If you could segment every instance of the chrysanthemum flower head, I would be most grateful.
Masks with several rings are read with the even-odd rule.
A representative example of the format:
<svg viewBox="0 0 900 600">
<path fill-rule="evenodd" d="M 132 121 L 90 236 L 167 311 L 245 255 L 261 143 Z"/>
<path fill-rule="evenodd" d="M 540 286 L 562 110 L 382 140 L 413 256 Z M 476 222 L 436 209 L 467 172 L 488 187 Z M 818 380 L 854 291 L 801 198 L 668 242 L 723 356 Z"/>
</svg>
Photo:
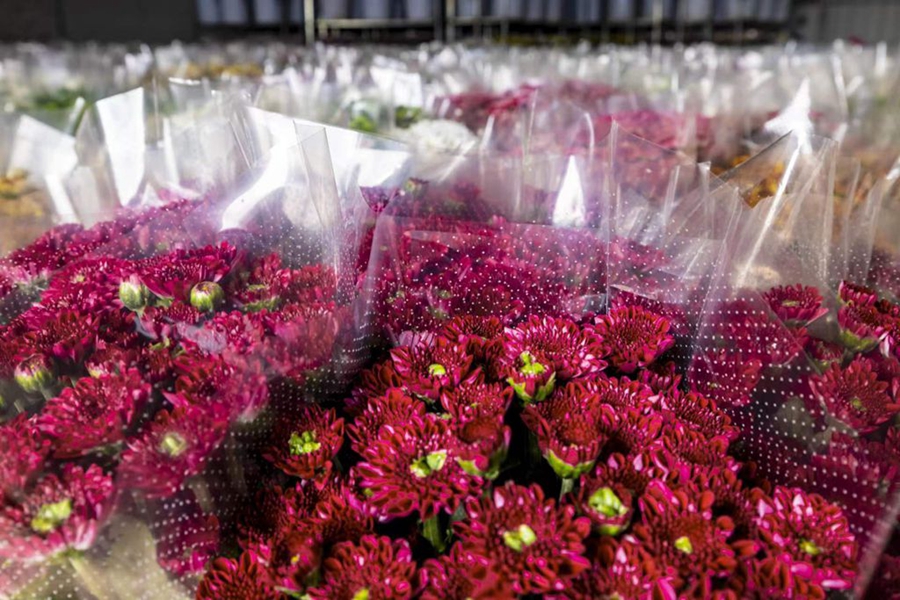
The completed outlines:
<svg viewBox="0 0 900 600">
<path fill-rule="evenodd" d="M 151 497 L 169 496 L 178 490 L 187 477 L 197 474 L 204 468 L 209 457 L 224 439 L 227 423 L 216 416 L 198 407 L 187 407 L 158 413 L 153 423 L 141 434 L 128 442 L 119 466 L 118 474 L 124 486 L 141 490 Z"/>
<path fill-rule="evenodd" d="M 716 406 L 714 401 L 700 394 L 676 390 L 660 396 L 659 407 L 669 418 L 697 431 L 708 438 L 722 436 L 731 441 L 735 440 L 739 435 L 739 429 L 731 424 L 731 418 Z"/>
<path fill-rule="evenodd" d="M 827 313 L 828 309 L 822 306 L 823 298 L 815 287 L 796 284 L 797 285 L 775 286 L 762 295 L 774 313 L 787 325 L 805 326 Z"/>
<path fill-rule="evenodd" d="M 760 378 L 762 367 L 761 360 L 743 358 L 740 353 L 726 350 L 707 352 L 696 357 L 691 365 L 688 377 L 692 390 L 710 398 L 723 407 L 738 408 L 751 404 L 753 392 Z"/>
<path fill-rule="evenodd" d="M 442 407 L 453 417 L 463 419 L 477 415 L 482 416 L 492 415 L 502 419 L 512 401 L 513 391 L 510 387 L 497 383 L 487 383 L 480 379 L 470 379 L 455 388 L 443 391 L 440 399 Z"/>
<path fill-rule="evenodd" d="M 5 503 L 0 509 L 0 557 L 26 563 L 40 562 L 65 550 L 87 550 L 93 543 L 100 528 L 108 516 L 115 499 L 115 488 L 111 477 L 95 464 L 86 469 L 72 464 L 66 464 L 59 477 L 52 474 L 46 475 L 27 490 L 24 496 Z"/>
<path fill-rule="evenodd" d="M 473 357 L 467 353 L 464 346 L 438 336 L 431 345 L 423 342 L 411 347 L 402 347 L 392 350 L 393 367 L 402 379 L 404 388 L 409 393 L 432 402 L 438 400 L 441 390 L 458 385 L 468 377 L 473 375 L 472 369 Z"/>
<path fill-rule="evenodd" d="M 791 558 L 791 571 L 794 575 L 826 590 L 847 590 L 853 586 L 859 566 L 857 560 L 857 544 L 846 519 L 839 508 L 816 494 L 808 494 L 798 489 L 778 486 L 770 498 L 761 498 L 757 505 L 757 524 L 760 536 L 770 556 L 776 557 L 786 554 Z"/>
<path fill-rule="evenodd" d="M 364 536 L 358 544 L 347 542 L 338 545 L 329 557 L 324 560 L 321 583 L 306 592 L 312 600 L 360 600 L 384 598 L 403 600 L 411 597 L 413 590 L 412 583 L 416 568 L 408 544 L 401 540 L 395 541 L 385 536 Z"/>
<path fill-rule="evenodd" d="M 489 498 L 471 499 L 465 504 L 468 519 L 455 523 L 463 550 L 489 561 L 489 567 L 501 578 L 509 582 L 516 594 L 559 592 L 566 589 L 570 580 L 591 565 L 584 555 L 584 542 L 591 530 L 587 518 L 575 518 L 573 506 L 557 506 L 554 500 L 545 498 L 539 486 L 522 487 L 511 482 L 501 487 L 495 488 Z"/>
<path fill-rule="evenodd" d="M 197 588 L 196 600 L 276 600 L 282 596 L 270 582 L 264 567 L 252 553 L 244 552 L 239 559 L 218 558 L 214 561 Z"/>
<path fill-rule="evenodd" d="M 594 328 L 601 341 L 602 352 L 613 366 L 623 372 L 628 373 L 647 366 L 668 350 L 674 343 L 674 337 L 668 333 L 670 325 L 667 319 L 639 306 L 612 307 L 607 314 L 597 318 Z"/>
<path fill-rule="evenodd" d="M 838 313 L 838 323 L 840 328 L 839 339 L 840 343 L 850 350 L 857 353 L 866 352 L 882 344 L 888 336 L 891 318 L 884 315 L 872 304 L 850 304 L 839 308 Z"/>
<path fill-rule="evenodd" d="M 826 406 L 830 414 L 860 432 L 873 431 L 900 411 L 900 404 L 895 403 L 887 392 L 888 384 L 879 380 L 869 359 L 857 357 L 845 369 L 836 363 L 827 371 L 821 375 L 810 376 L 810 386 L 813 392 Z"/>
<path fill-rule="evenodd" d="M 488 561 L 463 550 L 462 544 L 455 544 L 448 553 L 437 558 L 427 560 L 418 573 L 421 600 L 512 600 L 515 596 L 508 583 L 490 569 Z"/>
<path fill-rule="evenodd" d="M 25 414 L 16 417 L 0 426 L 0 445 L 4 450 L 0 455 L 0 504 L 7 497 L 19 497 L 32 479 L 37 475 L 50 451 L 50 441 L 42 437 Z"/>
<path fill-rule="evenodd" d="M 389 390 L 385 395 L 372 398 L 367 402 L 364 410 L 347 428 L 353 450 L 359 454 L 377 439 L 383 425 L 402 425 L 415 416 L 424 417 L 426 410 L 426 406 L 422 401 L 407 395 L 399 388 Z"/>
<path fill-rule="evenodd" d="M 128 429 L 150 397 L 151 388 L 134 369 L 120 375 L 111 375 L 98 378 L 88 377 L 79 379 L 74 387 L 64 389 L 60 395 L 49 400 L 35 420 L 35 427 L 53 441 L 53 455 L 58 458 L 73 458 L 124 440 Z"/>
<path fill-rule="evenodd" d="M 858 306 L 873 305 L 878 299 L 878 295 L 873 289 L 846 281 L 842 281 L 838 289 L 840 300 L 845 304 Z"/>
<path fill-rule="evenodd" d="M 318 406 L 310 404 L 298 409 L 296 415 L 288 416 L 277 425 L 272 444 L 263 456 L 286 473 L 305 479 L 318 479 L 327 478 L 331 471 L 333 458 L 339 450 L 343 442 L 344 422 L 333 409 L 325 410 Z"/>
<path fill-rule="evenodd" d="M 488 413 L 468 415 L 451 419 L 452 427 L 459 442 L 457 461 L 464 470 L 471 475 L 494 480 L 499 474 L 502 464 L 506 458 L 512 435 L 511 427 L 503 424 L 502 417 Z"/>
<path fill-rule="evenodd" d="M 360 482 L 369 497 L 368 502 L 385 516 L 398 518 L 418 511 L 422 522 L 441 512 L 452 513 L 462 500 L 475 493 L 480 480 L 464 471 L 457 461 L 459 443 L 448 422 L 434 415 L 426 415 L 425 418 L 414 418 L 402 425 L 383 427 L 380 437 L 362 452 L 363 461 L 356 466 Z"/>
</svg>

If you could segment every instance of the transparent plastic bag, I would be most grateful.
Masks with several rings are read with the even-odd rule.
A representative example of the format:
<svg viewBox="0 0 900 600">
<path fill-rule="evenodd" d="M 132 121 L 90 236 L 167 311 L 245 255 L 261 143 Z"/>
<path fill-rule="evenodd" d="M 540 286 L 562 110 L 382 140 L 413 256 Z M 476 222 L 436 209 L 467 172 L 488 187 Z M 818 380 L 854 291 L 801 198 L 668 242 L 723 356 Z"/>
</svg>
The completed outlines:
<svg viewBox="0 0 900 600">
<path fill-rule="evenodd" d="M 312 400 L 323 402 L 340 384 L 332 364 L 346 338 L 352 299 L 335 294 L 341 251 L 338 219 L 329 211 L 340 204 L 331 190 L 316 183 L 329 152 L 321 130 L 265 153 L 233 188 L 197 201 L 183 200 L 140 210 L 126 209 L 86 230 L 76 225 L 53 229 L 37 242 L 2 259 L 3 397 L 1 434 L 9 451 L 2 463 L 2 593 L 24 598 L 45 598 L 52 595 L 105 598 L 191 598 L 204 565 L 221 551 L 238 513 L 255 504 L 258 487 L 277 484 L 279 470 L 263 459 L 288 462 L 294 438 L 292 431 Z M 330 453 L 321 464 L 307 463 L 313 471 L 331 468 Z"/>
</svg>

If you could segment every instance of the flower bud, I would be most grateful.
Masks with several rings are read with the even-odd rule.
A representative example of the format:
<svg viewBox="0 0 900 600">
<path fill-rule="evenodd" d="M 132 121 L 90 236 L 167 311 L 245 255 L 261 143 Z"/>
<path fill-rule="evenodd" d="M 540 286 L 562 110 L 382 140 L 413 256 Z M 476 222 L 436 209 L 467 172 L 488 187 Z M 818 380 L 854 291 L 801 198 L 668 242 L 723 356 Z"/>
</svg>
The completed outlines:
<svg viewBox="0 0 900 600">
<path fill-rule="evenodd" d="M 48 388 L 54 383 L 55 379 L 52 363 L 43 355 L 32 355 L 19 363 L 14 372 L 14 379 L 25 392 L 30 393 L 36 393 Z"/>
<path fill-rule="evenodd" d="M 138 278 L 134 276 L 122 281 L 119 286 L 118 295 L 120 300 L 125 307 L 132 311 L 139 311 L 146 307 L 150 298 L 150 291 Z"/>
<path fill-rule="evenodd" d="M 225 295 L 224 291 L 220 285 L 214 282 L 203 281 L 197 284 L 193 287 L 190 293 L 190 302 L 193 307 L 204 312 L 214 311 L 221 306 L 225 299 Z"/>
</svg>

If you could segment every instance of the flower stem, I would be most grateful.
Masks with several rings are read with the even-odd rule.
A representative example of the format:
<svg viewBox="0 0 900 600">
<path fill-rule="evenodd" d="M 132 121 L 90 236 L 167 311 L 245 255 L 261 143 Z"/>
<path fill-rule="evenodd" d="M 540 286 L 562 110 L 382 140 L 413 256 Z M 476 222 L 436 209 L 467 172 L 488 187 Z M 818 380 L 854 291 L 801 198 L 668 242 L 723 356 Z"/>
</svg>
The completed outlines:
<svg viewBox="0 0 900 600">
<path fill-rule="evenodd" d="M 561 502 L 565 496 L 571 492 L 574 486 L 574 479 L 570 478 L 562 478 L 561 481 L 561 485 L 559 498 Z"/>
<path fill-rule="evenodd" d="M 83 584 L 87 591 L 97 600 L 106 600 L 111 597 L 107 592 L 102 580 L 102 576 L 94 566 L 89 561 L 85 559 L 83 554 L 79 552 L 74 552 L 68 555 L 68 561 L 78 576 L 79 581 Z"/>
<path fill-rule="evenodd" d="M 444 537 L 439 521 L 439 516 L 436 515 L 423 522 L 423 535 L 431 544 L 438 553 L 443 553 L 446 548 Z"/>
</svg>

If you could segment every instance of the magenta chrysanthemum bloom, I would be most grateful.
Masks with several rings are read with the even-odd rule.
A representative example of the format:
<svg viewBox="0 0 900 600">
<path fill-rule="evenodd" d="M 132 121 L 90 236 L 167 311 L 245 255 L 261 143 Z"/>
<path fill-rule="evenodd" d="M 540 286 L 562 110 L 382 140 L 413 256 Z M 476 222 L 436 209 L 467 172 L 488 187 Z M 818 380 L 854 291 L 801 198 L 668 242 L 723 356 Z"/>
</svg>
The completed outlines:
<svg viewBox="0 0 900 600">
<path fill-rule="evenodd" d="M 502 487 L 495 488 L 488 498 L 467 500 L 465 507 L 468 519 L 454 523 L 464 551 L 490 561 L 490 567 L 502 579 L 509 582 L 518 595 L 564 591 L 571 579 L 591 565 L 583 555 L 585 549 L 584 542 L 590 532 L 590 521 L 585 518 L 575 518 L 573 506 L 557 506 L 553 499 L 545 499 L 542 491 L 536 484 L 525 488 L 511 482 Z"/>
<path fill-rule="evenodd" d="M 640 545 L 630 542 L 619 542 L 607 537 L 601 539 L 595 552 L 590 569 L 586 570 L 571 581 L 567 589 L 563 593 L 546 595 L 547 600 L 595 600 L 599 598 L 651 598 L 655 600 L 675 600 L 678 596 L 669 577 L 663 577 L 653 559 Z"/>
<path fill-rule="evenodd" d="M 433 414 L 424 418 L 414 418 L 404 425 L 383 427 L 380 438 L 362 452 L 363 461 L 357 467 L 360 483 L 370 496 L 369 503 L 384 515 L 391 517 L 403 517 L 417 510 L 423 522 L 441 512 L 452 513 L 461 501 L 477 492 L 480 480 L 466 473 L 457 462 L 459 443 L 448 423 Z"/>
<path fill-rule="evenodd" d="M 840 345 L 818 339 L 812 337 L 806 342 L 805 351 L 820 372 L 828 370 L 834 363 L 840 363 L 843 359 L 844 348 Z"/>
<path fill-rule="evenodd" d="M 655 558 L 665 574 L 673 578 L 676 589 L 687 596 L 710 597 L 714 578 L 729 578 L 738 563 L 734 549 L 727 541 L 734 528 L 732 520 L 727 516 L 714 517 L 711 509 L 715 499 L 711 492 L 705 491 L 692 495 L 681 489 L 671 489 L 659 480 L 649 484 L 645 494 L 640 498 L 641 520 L 632 527 L 633 535 Z"/>
<path fill-rule="evenodd" d="M 37 322 L 31 324 L 31 331 L 25 334 L 26 341 L 37 351 L 44 355 L 64 362 L 77 363 L 81 362 L 86 354 L 90 352 L 97 334 L 99 326 L 94 316 L 70 309 L 56 312 L 51 315 L 46 315 Z"/>
<path fill-rule="evenodd" d="M 190 407 L 160 412 L 152 424 L 138 437 L 129 441 L 120 461 L 118 473 L 124 486 L 141 490 L 151 497 L 162 497 L 174 494 L 181 486 L 185 479 L 200 472 L 204 468 L 209 457 L 224 439 L 228 423 L 200 408 Z"/>
<path fill-rule="evenodd" d="M 712 399 L 723 407 L 738 408 L 748 405 L 752 399 L 752 394 L 760 378 L 762 364 L 759 360 L 743 358 L 740 353 L 723 350 L 716 352 L 708 352 L 695 358 L 691 365 L 688 380 L 693 391 Z"/>
<path fill-rule="evenodd" d="M 87 470 L 73 464 L 68 464 L 63 467 L 61 476 L 47 475 L 35 483 L 22 497 L 8 502 L 0 508 L 0 557 L 19 562 L 30 563 L 45 560 L 65 550 L 86 550 L 92 545 L 115 500 L 115 490 L 111 476 L 104 473 L 98 465 L 92 465 Z"/>
<path fill-rule="evenodd" d="M 202 573 L 208 564 L 215 556 L 219 549 L 219 520 L 213 515 L 204 515 L 195 500 L 191 499 L 180 502 L 176 514 L 164 520 L 160 529 L 155 533 L 157 562 L 165 570 L 177 576 Z"/>
<path fill-rule="evenodd" d="M 358 543 L 340 543 L 323 563 L 322 582 L 307 592 L 311 600 L 354 600 L 388 598 L 400 600 L 412 598 L 412 582 L 417 568 L 408 545 L 403 539 L 395 541 L 385 536 L 366 536 Z"/>
<path fill-rule="evenodd" d="M 440 331 L 439 335 L 460 343 L 464 343 L 474 338 L 483 341 L 488 341 L 501 337 L 504 332 L 504 326 L 498 318 L 490 316 L 458 316 L 447 322 Z"/>
<path fill-rule="evenodd" d="M 740 432 L 738 428 L 732 425 L 730 417 L 717 407 L 714 401 L 700 394 L 676 390 L 660 396 L 659 407 L 670 418 L 702 434 L 708 438 L 722 436 L 733 442 L 738 437 Z"/>
<path fill-rule="evenodd" d="M 732 350 L 748 361 L 758 361 L 764 366 L 785 364 L 794 359 L 801 351 L 807 337 L 806 329 L 800 327 L 790 328 L 771 317 L 768 313 L 742 300 L 738 300 L 727 304 L 719 309 L 720 319 L 716 324 L 717 332 L 715 337 L 720 348 Z"/>
<path fill-rule="evenodd" d="M 239 559 L 218 558 L 213 562 L 211 567 L 199 584 L 196 595 L 196 600 L 279 600 L 282 596 L 271 584 L 264 568 L 253 554 L 249 552 L 244 552 Z"/>
<path fill-rule="evenodd" d="M 482 557 L 475 556 L 463 550 L 462 544 L 455 544 L 448 554 L 441 555 L 438 559 L 428 559 L 418 573 L 420 593 L 419 597 L 423 600 L 496 600 L 512 599 L 516 596 L 509 587 L 509 583 L 497 575 L 497 573 L 489 568 L 489 561 Z"/>
<path fill-rule="evenodd" d="M 566 394 L 574 394 L 584 396 L 594 395 L 597 397 L 591 402 L 608 404 L 617 409 L 635 408 L 645 412 L 649 410 L 655 398 L 652 390 L 641 382 L 631 381 L 627 377 L 613 378 L 600 377 L 586 381 L 577 381 L 570 384 L 562 392 Z"/>
<path fill-rule="evenodd" d="M 50 450 L 50 442 L 41 436 L 35 429 L 32 423 L 24 414 L 0 425 L 0 448 L 4 448 L 0 455 L 0 504 L 6 499 L 20 497 L 30 481 L 38 474 Z"/>
<path fill-rule="evenodd" d="M 596 477 L 583 476 L 576 501 L 579 513 L 589 518 L 594 529 L 600 534 L 606 536 L 616 536 L 625 531 L 632 519 L 634 511 L 633 497 L 631 491 L 624 485 L 615 481 L 607 481 L 610 477 L 603 472 Z"/>
<path fill-rule="evenodd" d="M 888 383 L 879 381 L 871 363 L 868 359 L 858 357 L 844 369 L 836 364 L 823 374 L 810 376 L 810 386 L 815 396 L 823 402 L 831 414 L 859 432 L 868 432 L 877 428 L 900 411 L 900 404 L 896 404 L 887 393 Z"/>
<path fill-rule="evenodd" d="M 513 387 L 520 398 L 525 401 L 544 399 L 552 389 L 554 382 L 564 383 L 573 378 L 600 373 L 607 365 L 602 359 L 603 350 L 596 335 L 588 328 L 581 328 L 570 320 L 534 316 L 515 328 L 507 329 L 505 336 L 504 361 L 506 379 Z"/>
<path fill-rule="evenodd" d="M 35 427 L 53 441 L 53 455 L 57 458 L 74 458 L 124 440 L 127 430 L 150 398 L 151 386 L 143 381 L 139 373 L 133 370 L 121 375 L 104 376 L 100 378 L 80 378 L 74 387 L 64 389 L 60 395 L 48 401 L 43 410 L 35 419 Z"/>
<path fill-rule="evenodd" d="M 237 249 L 224 242 L 219 247 L 210 246 L 191 250 L 180 250 L 142 260 L 136 263 L 140 281 L 152 292 L 160 297 L 175 298 L 187 302 L 190 297 L 190 291 L 196 285 L 202 282 L 218 283 L 229 273 L 239 256 Z"/>
<path fill-rule="evenodd" d="M 541 453 L 560 478 L 569 479 L 576 478 L 592 468 L 611 432 L 616 430 L 619 421 L 615 410 L 612 406 L 595 402 L 595 396 L 572 393 L 561 393 L 553 396 L 550 400 L 527 406 L 522 413 L 522 419 L 531 431 L 536 435 Z M 568 385 L 565 392 L 571 392 L 572 388 Z"/>
<path fill-rule="evenodd" d="M 778 318 L 790 326 L 805 326 L 827 313 L 828 309 L 822 306 L 823 298 L 815 287 L 797 284 L 792 286 L 775 286 L 762 295 Z"/>
<path fill-rule="evenodd" d="M 843 280 L 839 286 L 839 296 L 844 304 L 860 306 L 872 305 L 878 300 L 878 296 L 876 292 L 870 288 L 854 284 Z"/>
<path fill-rule="evenodd" d="M 770 499 L 760 500 L 757 505 L 757 524 L 760 537 L 772 558 L 787 554 L 792 561 L 791 568 L 793 574 L 827 590 L 846 590 L 852 587 L 858 571 L 857 553 L 858 545 L 846 519 L 839 508 L 816 494 L 808 494 L 797 488 L 776 487 Z"/>
<path fill-rule="evenodd" d="M 188 352 L 175 358 L 173 362 L 176 379 L 173 392 L 163 394 L 174 407 L 198 406 L 214 412 L 224 418 L 237 420 L 241 422 L 251 422 L 267 405 L 270 398 L 267 379 L 262 367 L 251 359 L 233 355 L 226 357 L 212 357 L 194 352 Z"/>
<path fill-rule="evenodd" d="M 654 363 L 647 369 L 641 371 L 639 381 L 650 388 L 654 392 L 658 394 L 670 392 L 680 388 L 682 377 L 678 372 L 674 362 L 670 361 L 665 363 Z"/>
<path fill-rule="evenodd" d="M 500 384 L 486 383 L 480 380 L 468 380 L 459 386 L 452 389 L 443 391 L 441 395 L 441 405 L 452 417 L 463 419 L 478 415 L 482 416 L 491 415 L 495 416 L 502 420 L 512 400 L 513 391 L 510 387 Z"/>
<path fill-rule="evenodd" d="M 625 373 L 630 373 L 639 368 L 646 367 L 669 349 L 674 343 L 674 337 L 669 334 L 670 325 L 668 320 L 639 306 L 634 305 L 611 308 L 607 314 L 596 318 L 595 331 L 601 340 L 602 352 L 613 366 Z"/>
<path fill-rule="evenodd" d="M 263 456 L 286 473 L 305 479 L 327 478 L 332 468 L 332 460 L 343 444 L 344 420 L 338 417 L 333 409 L 325 410 L 316 405 L 306 405 L 299 409 L 296 415 L 287 418 L 276 425 L 273 442 Z"/>
<path fill-rule="evenodd" d="M 840 327 L 839 342 L 854 352 L 866 352 L 885 342 L 889 334 L 890 318 L 881 313 L 874 305 L 867 304 L 863 305 L 850 304 L 840 308 L 838 312 L 838 323 Z"/>
<path fill-rule="evenodd" d="M 377 439 L 382 426 L 387 425 L 399 426 L 404 424 L 414 417 L 424 418 L 426 407 L 422 401 L 408 396 L 400 389 L 392 389 L 382 396 L 371 398 L 366 405 L 365 410 L 348 426 L 347 431 L 353 450 L 360 454 Z"/>
<path fill-rule="evenodd" d="M 701 433 L 680 423 L 666 422 L 663 428 L 663 433 L 660 439 L 665 449 L 672 454 L 690 463 L 698 465 L 728 467 L 738 471 L 738 464 L 727 453 L 729 442 L 727 438 L 721 435 L 709 439 Z"/>
<path fill-rule="evenodd" d="M 432 345 L 421 342 L 414 346 L 396 348 L 391 351 L 394 368 L 402 379 L 404 388 L 407 392 L 430 402 L 438 400 L 441 390 L 458 385 L 473 374 L 472 369 L 473 357 L 466 353 L 465 346 L 443 338 L 437 338 Z"/>
<path fill-rule="evenodd" d="M 797 575 L 793 571 L 793 562 L 789 556 L 782 554 L 781 556 L 749 560 L 746 564 L 746 584 L 745 597 L 755 600 L 793 600 L 799 598 L 811 600 L 823 600 L 827 597 L 825 591 L 821 586 L 812 584 L 806 579 Z"/>
<path fill-rule="evenodd" d="M 400 376 L 394 368 L 392 361 L 386 361 L 361 372 L 358 385 L 353 391 L 351 399 L 347 400 L 344 411 L 351 416 L 358 416 L 365 408 L 369 399 L 384 395 L 394 388 L 402 389 L 404 385 L 404 378 Z"/>
<path fill-rule="evenodd" d="M 464 470 L 471 475 L 494 480 L 499 474 L 502 464 L 506 458 L 512 435 L 511 428 L 503 424 L 502 418 L 492 414 L 477 414 L 454 418 L 451 422 L 459 443 L 457 461 Z"/>
</svg>

